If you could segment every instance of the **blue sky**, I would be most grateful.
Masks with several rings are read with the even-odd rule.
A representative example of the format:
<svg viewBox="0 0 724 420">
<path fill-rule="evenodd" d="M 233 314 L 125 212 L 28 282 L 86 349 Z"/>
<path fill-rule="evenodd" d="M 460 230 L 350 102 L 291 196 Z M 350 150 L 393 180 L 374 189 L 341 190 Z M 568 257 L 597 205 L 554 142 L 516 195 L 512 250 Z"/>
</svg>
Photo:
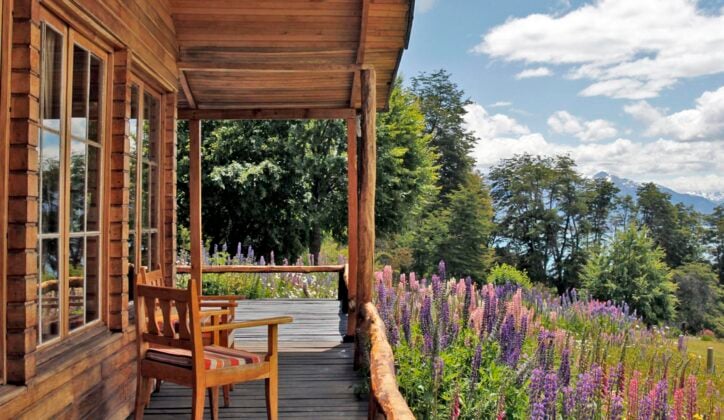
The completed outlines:
<svg viewBox="0 0 724 420">
<path fill-rule="evenodd" d="M 401 74 L 408 78 L 421 72 L 446 68 L 474 103 L 469 108 L 467 124 L 479 139 L 474 155 L 483 170 L 503 158 L 525 151 L 540 154 L 570 153 L 586 175 L 604 170 L 639 181 L 654 181 L 684 192 L 724 193 L 724 0 L 601 0 L 595 1 L 535 0 L 418 0 L 410 46 L 402 59 Z"/>
</svg>

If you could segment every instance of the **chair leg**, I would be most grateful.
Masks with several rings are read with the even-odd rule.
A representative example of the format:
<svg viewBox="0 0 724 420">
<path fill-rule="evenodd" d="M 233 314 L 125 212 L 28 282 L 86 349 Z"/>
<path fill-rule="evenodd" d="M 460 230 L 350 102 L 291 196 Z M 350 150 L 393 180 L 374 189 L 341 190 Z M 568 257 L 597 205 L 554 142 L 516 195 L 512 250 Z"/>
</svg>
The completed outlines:
<svg viewBox="0 0 724 420">
<path fill-rule="evenodd" d="M 143 377 L 139 374 L 137 377 L 137 387 L 136 392 L 135 411 L 134 418 L 137 420 L 143 419 L 144 411 L 147 401 L 148 386 L 150 383 L 150 378 Z"/>
<path fill-rule="evenodd" d="M 265 380 L 266 396 L 267 412 L 267 416 L 268 420 L 278 420 L 278 384 L 276 372 L 271 372 L 269 378 Z"/>
<path fill-rule="evenodd" d="M 227 408 L 230 406 L 230 392 L 233 386 L 229 385 L 225 385 L 224 387 L 223 385 L 223 391 L 224 407 Z"/>
<path fill-rule="evenodd" d="M 212 420 L 218 420 L 218 413 L 219 387 L 209 387 L 208 390 L 210 404 L 211 414 Z"/>
<path fill-rule="evenodd" d="M 156 379 L 155 384 L 154 392 L 157 393 L 161 391 L 161 388 L 162 382 L 160 379 Z"/>
<path fill-rule="evenodd" d="M 205 399 L 205 395 L 204 388 L 200 387 L 194 386 L 192 394 L 192 420 L 202 420 L 203 418 Z"/>
</svg>

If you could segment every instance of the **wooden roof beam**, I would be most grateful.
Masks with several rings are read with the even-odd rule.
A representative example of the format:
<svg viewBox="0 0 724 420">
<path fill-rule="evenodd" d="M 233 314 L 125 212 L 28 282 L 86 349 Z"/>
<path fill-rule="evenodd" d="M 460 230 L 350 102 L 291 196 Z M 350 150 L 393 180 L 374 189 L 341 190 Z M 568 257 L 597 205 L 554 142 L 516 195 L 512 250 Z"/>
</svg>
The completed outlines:
<svg viewBox="0 0 724 420">
<path fill-rule="evenodd" d="M 360 30 L 359 41 L 357 50 L 356 63 L 360 65 L 365 62 L 365 54 L 368 22 L 370 13 L 370 0 L 362 0 L 362 4 L 360 24 Z M 361 80 L 360 71 L 356 71 L 353 77 L 353 81 L 350 96 L 350 107 L 355 108 L 357 103 L 361 101 Z"/>
<path fill-rule="evenodd" d="M 301 72 L 342 73 L 351 73 L 370 68 L 370 66 L 359 64 L 354 64 L 344 65 L 304 63 L 275 65 L 276 64 L 246 64 L 242 67 L 238 66 L 234 66 L 221 62 L 195 62 L 184 61 L 177 63 L 180 71 L 232 72 L 274 73 Z"/>
<path fill-rule="evenodd" d="M 316 120 L 329 119 L 347 119 L 356 117 L 356 113 L 355 109 L 349 108 L 293 108 L 289 109 L 178 109 L 178 118 L 184 120 L 190 120 L 194 119 L 205 120 L 295 120 L 312 119 Z"/>
<path fill-rule="evenodd" d="M 180 83 L 185 96 L 190 108 L 196 108 L 197 106 L 192 92 L 189 85 L 188 80 L 184 71 L 183 70 L 179 70 Z"/>
</svg>

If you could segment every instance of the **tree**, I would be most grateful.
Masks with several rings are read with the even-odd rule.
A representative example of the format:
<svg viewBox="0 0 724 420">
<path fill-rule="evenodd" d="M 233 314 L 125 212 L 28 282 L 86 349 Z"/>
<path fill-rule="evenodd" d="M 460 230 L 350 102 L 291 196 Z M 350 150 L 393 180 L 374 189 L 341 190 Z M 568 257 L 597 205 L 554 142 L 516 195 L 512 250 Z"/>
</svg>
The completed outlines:
<svg viewBox="0 0 724 420">
<path fill-rule="evenodd" d="M 717 273 L 720 285 L 724 285 L 724 205 L 718 205 L 712 214 L 706 217 L 706 223 L 705 238 L 707 246 L 707 250 L 713 262 L 713 266 Z"/>
<path fill-rule="evenodd" d="M 688 263 L 674 270 L 672 278 L 677 287 L 678 309 L 677 319 L 685 331 L 691 333 L 697 333 L 706 328 L 715 331 L 719 337 L 724 335 L 724 289 L 719 285 L 717 275 L 707 263 Z"/>
<path fill-rule="evenodd" d="M 671 280 L 671 274 L 664 261 L 664 251 L 657 247 L 649 235 L 646 227 L 638 227 L 632 223 L 627 229 L 617 233 L 609 246 L 591 258 L 583 269 L 582 276 L 584 287 L 597 299 L 625 302 L 641 316 L 647 324 L 656 324 L 673 319 L 675 315 L 676 295 L 676 286 Z"/>
<path fill-rule="evenodd" d="M 579 272 L 586 260 L 588 236 L 594 225 L 600 228 L 606 224 L 600 219 L 609 213 L 611 187 L 602 183 L 600 192 L 595 185 L 581 176 L 575 169 L 575 162 L 568 156 L 545 157 L 523 154 L 502 161 L 491 170 L 489 177 L 492 187 L 492 195 L 496 210 L 496 244 L 514 258 L 506 261 L 529 273 L 534 281 L 545 282 L 556 287 L 561 291 L 578 285 Z"/>
<path fill-rule="evenodd" d="M 464 97 L 464 93 L 451 79 L 451 74 L 442 69 L 430 74 L 423 72 L 412 79 L 412 91 L 419 99 L 420 107 L 425 118 L 425 133 L 431 136 L 431 144 L 439 154 L 438 158 L 440 195 L 443 203 L 447 202 L 446 197 L 465 183 L 474 162 L 470 154 L 476 142 L 475 136 L 464 128 L 465 107 L 472 103 Z"/>
<path fill-rule="evenodd" d="M 446 263 L 447 270 L 450 274 L 459 278 L 469 276 L 475 280 L 482 283 L 492 264 L 493 254 L 488 245 L 492 236 L 493 226 L 493 213 L 490 195 L 488 189 L 483 180 L 478 174 L 470 173 L 465 182 L 460 188 L 450 194 L 448 209 L 449 215 L 447 233 L 440 252 L 440 256 Z"/>
<path fill-rule="evenodd" d="M 619 189 L 611 182 L 604 178 L 597 178 L 590 182 L 588 203 L 589 204 L 587 220 L 589 224 L 589 230 L 592 237 L 590 243 L 593 247 L 600 247 L 609 231 L 609 222 L 611 215 L 615 208 L 617 196 Z"/>
<path fill-rule="evenodd" d="M 670 202 L 670 194 L 663 192 L 653 183 L 647 183 L 640 186 L 637 191 L 639 216 L 640 222 L 648 228 L 655 243 L 663 249 L 666 255 L 665 260 L 669 266 L 675 268 L 687 262 L 698 261 L 701 257 L 700 245 L 701 241 L 700 215 L 693 210 L 682 205 L 675 205 Z"/>
</svg>

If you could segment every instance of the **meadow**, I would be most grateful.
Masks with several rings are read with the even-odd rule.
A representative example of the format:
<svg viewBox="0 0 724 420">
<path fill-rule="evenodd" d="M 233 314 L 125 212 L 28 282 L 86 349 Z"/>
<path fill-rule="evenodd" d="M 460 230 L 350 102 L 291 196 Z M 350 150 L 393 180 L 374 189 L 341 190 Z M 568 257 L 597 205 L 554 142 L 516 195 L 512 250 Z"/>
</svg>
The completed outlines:
<svg viewBox="0 0 724 420">
<path fill-rule="evenodd" d="M 377 273 L 376 304 L 387 328 L 388 338 L 394 349 L 399 387 L 415 415 L 421 419 L 478 419 L 482 418 L 581 419 L 719 419 L 721 415 L 724 381 L 721 374 L 706 372 L 706 347 L 714 346 L 717 353 L 717 369 L 721 370 L 722 342 L 682 336 L 668 328 L 647 327 L 625 304 L 592 300 L 574 290 L 560 296 L 539 287 L 522 286 L 496 278 L 501 284 L 477 285 L 469 280 L 447 278 L 443 264 L 430 281 L 403 274 L 393 281 L 392 268 Z"/>
</svg>

